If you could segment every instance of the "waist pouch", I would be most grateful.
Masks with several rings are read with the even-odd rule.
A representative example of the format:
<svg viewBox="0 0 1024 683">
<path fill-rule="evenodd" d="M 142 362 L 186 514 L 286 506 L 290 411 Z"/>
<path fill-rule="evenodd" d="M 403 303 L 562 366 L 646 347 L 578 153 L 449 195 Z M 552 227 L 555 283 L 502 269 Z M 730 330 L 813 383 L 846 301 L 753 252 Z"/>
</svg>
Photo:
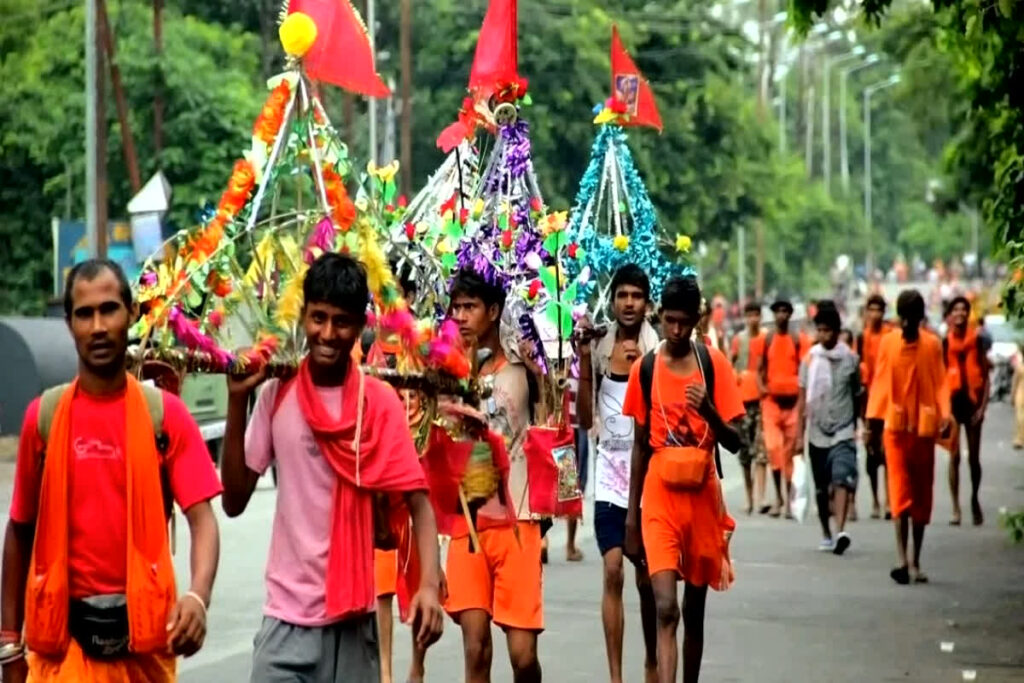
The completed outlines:
<svg viewBox="0 0 1024 683">
<path fill-rule="evenodd" d="M 668 488 L 682 490 L 692 490 L 700 488 L 706 479 L 711 461 L 711 454 L 703 449 L 692 447 L 665 447 L 658 450 L 656 458 L 658 475 Z"/>
<path fill-rule="evenodd" d="M 129 622 L 126 596 L 121 594 L 88 597 L 81 600 L 71 600 L 69 612 L 69 633 L 77 642 L 86 656 L 96 659 L 116 659 L 129 655 Z"/>
</svg>

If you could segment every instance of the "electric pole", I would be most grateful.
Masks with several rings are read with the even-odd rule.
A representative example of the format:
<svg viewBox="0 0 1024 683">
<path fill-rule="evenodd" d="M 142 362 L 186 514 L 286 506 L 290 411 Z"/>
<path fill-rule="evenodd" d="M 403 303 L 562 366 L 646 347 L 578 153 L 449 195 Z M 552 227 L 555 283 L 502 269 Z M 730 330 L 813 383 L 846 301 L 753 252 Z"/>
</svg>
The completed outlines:
<svg viewBox="0 0 1024 683">
<path fill-rule="evenodd" d="M 153 111 L 154 118 L 153 139 L 155 156 L 159 166 L 159 159 L 162 148 L 162 134 L 164 105 L 162 96 L 163 78 L 162 58 L 163 54 L 162 25 L 162 15 L 164 0 L 153 0 L 153 26 L 154 48 L 156 60 Z"/>
<path fill-rule="evenodd" d="M 761 123 L 766 122 L 767 92 L 766 72 L 767 52 L 767 33 L 768 11 L 767 0 L 758 0 L 758 39 L 757 104 L 758 117 Z M 755 296 L 760 301 L 764 295 L 764 219 L 758 216 L 755 220 Z M 741 264 L 746 257 L 741 248 L 740 258 Z M 742 291 L 738 295 L 741 301 L 745 298 L 746 293 Z"/>
<path fill-rule="evenodd" d="M 401 0 L 400 9 L 400 34 L 401 106 L 400 159 L 402 188 L 407 192 L 411 192 L 413 179 L 412 170 L 412 17 L 412 0 Z"/>
</svg>

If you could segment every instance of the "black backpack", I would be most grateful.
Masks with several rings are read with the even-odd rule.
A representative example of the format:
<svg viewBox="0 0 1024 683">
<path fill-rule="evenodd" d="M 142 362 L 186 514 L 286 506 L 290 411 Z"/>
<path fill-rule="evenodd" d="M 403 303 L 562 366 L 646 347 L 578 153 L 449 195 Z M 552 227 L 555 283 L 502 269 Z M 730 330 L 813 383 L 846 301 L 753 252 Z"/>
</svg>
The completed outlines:
<svg viewBox="0 0 1024 683">
<path fill-rule="evenodd" d="M 657 352 L 656 348 L 644 356 L 641 362 L 639 379 L 646 406 L 646 424 L 650 430 L 651 419 L 653 380 Z M 715 382 L 714 368 L 709 348 L 704 343 L 694 343 L 693 347 L 701 374 L 703 378 L 709 398 L 714 402 Z M 719 478 L 724 478 L 717 438 L 714 447 L 714 454 L 716 467 Z M 653 451 L 649 439 L 645 446 L 648 460 L 651 456 Z"/>
</svg>

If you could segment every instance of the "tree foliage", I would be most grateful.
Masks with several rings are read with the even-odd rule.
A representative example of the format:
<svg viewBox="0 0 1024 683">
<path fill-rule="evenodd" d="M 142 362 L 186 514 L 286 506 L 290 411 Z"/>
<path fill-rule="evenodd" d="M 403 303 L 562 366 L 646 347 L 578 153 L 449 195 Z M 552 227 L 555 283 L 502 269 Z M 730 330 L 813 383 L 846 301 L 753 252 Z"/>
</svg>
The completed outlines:
<svg viewBox="0 0 1024 683">
<path fill-rule="evenodd" d="M 944 57 L 953 68 L 952 92 L 961 103 L 952 113 L 952 140 L 946 149 L 946 162 L 960 197 L 981 206 L 984 219 L 1018 273 L 1024 265 L 1024 71 L 1021 60 L 1024 49 L 1024 3 L 1005 0 L 933 0 L 939 43 Z M 828 0 L 791 0 L 796 25 L 804 29 L 831 8 Z M 868 20 L 879 24 L 893 0 L 862 0 L 861 7 Z M 1020 278 L 1015 277 L 1007 292 L 1008 309 L 1019 313 L 1024 309 L 1024 299 L 1020 290 Z"/>
</svg>

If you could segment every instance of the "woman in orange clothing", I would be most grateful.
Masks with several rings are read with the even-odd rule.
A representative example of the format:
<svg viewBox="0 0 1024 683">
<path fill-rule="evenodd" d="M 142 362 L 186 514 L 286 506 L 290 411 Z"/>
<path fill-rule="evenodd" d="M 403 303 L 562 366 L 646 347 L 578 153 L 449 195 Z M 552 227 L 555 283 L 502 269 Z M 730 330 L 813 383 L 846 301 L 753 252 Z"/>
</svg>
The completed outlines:
<svg viewBox="0 0 1024 683">
<path fill-rule="evenodd" d="M 983 513 L 978 499 L 982 473 L 980 459 L 982 427 L 988 403 L 990 374 L 987 356 L 991 343 L 986 335 L 980 334 L 977 327 L 970 323 L 971 305 L 965 297 L 956 297 L 951 301 L 947 315 L 949 330 L 943 343 L 953 416 L 949 471 L 949 484 L 952 498 L 953 514 L 950 524 L 956 526 L 962 522 L 959 492 L 960 446 L 961 427 L 966 433 L 972 489 L 971 506 L 973 522 L 975 526 L 983 524 Z"/>
<path fill-rule="evenodd" d="M 716 441 L 733 452 L 741 446 L 740 424 L 745 412 L 731 364 L 719 350 L 691 343 L 691 334 L 699 319 L 701 292 L 693 277 L 670 280 L 663 292 L 660 314 L 665 343 L 632 367 L 622 413 L 635 419 L 636 425 L 626 526 L 625 553 L 636 562 L 646 561 L 654 591 L 658 622 L 657 649 L 659 682 L 675 682 L 677 667 L 676 632 L 680 615 L 676 586 L 681 579 L 686 585 L 682 604 L 684 683 L 698 681 L 703 650 L 704 611 L 708 586 L 718 591 L 728 588 L 733 578 L 727 542 L 736 524 L 726 512 L 715 464 Z M 641 487 L 643 500 L 642 516 L 640 511 Z"/>
<path fill-rule="evenodd" d="M 945 380 L 941 343 L 933 334 L 921 334 L 921 323 L 925 314 L 924 300 L 916 290 L 906 290 L 897 299 L 897 311 L 902 328 L 885 336 L 881 342 L 867 409 L 867 418 L 884 421 L 884 441 L 890 505 L 896 528 L 898 564 L 889 575 L 902 586 L 910 582 L 925 583 L 928 577 L 921 571 L 920 559 L 925 529 L 931 519 L 934 478 L 934 453 L 936 439 L 949 428 L 950 418 L 949 388 Z M 907 542 L 911 525 L 913 529 L 914 549 L 912 562 L 908 561 Z"/>
</svg>

